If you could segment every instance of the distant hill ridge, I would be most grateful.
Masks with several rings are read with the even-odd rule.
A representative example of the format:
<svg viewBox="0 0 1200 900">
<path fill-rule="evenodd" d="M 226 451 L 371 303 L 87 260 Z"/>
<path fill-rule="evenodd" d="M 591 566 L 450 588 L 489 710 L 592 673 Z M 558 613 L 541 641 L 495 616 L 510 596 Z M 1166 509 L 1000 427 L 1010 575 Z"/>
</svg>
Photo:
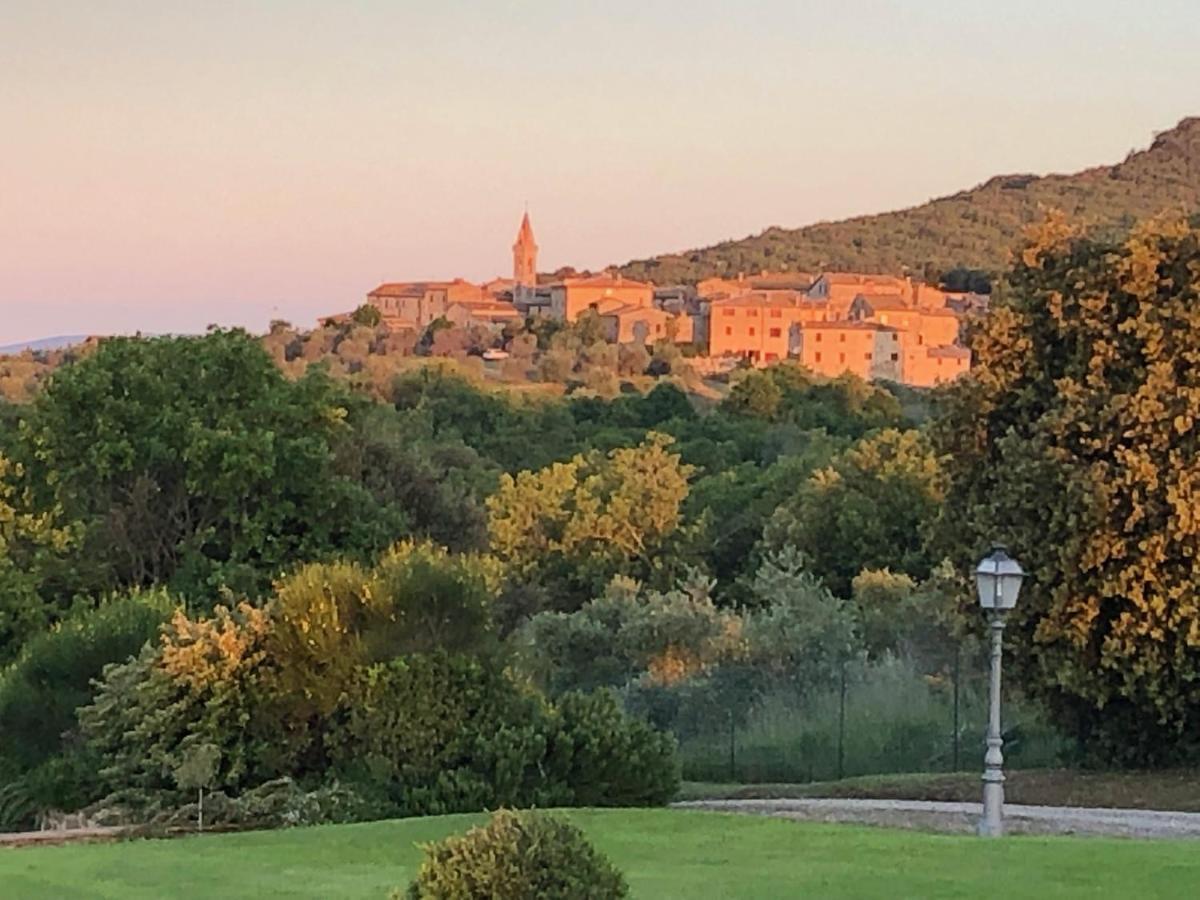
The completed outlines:
<svg viewBox="0 0 1200 900">
<path fill-rule="evenodd" d="M 1148 149 L 1130 153 L 1123 162 L 1066 175 L 1009 174 L 994 177 L 975 187 L 912 208 L 791 229 L 772 227 L 755 236 L 685 252 L 632 261 L 618 269 L 628 277 L 650 279 L 660 284 L 693 282 L 706 277 L 767 270 L 839 270 L 900 273 L 905 268 L 932 280 L 960 268 L 994 273 L 1003 270 L 1024 226 L 1040 218 L 1047 209 L 1057 208 L 1100 233 L 1118 234 L 1135 221 L 1169 211 L 1191 215 L 1200 210 L 1200 117 L 1188 117 L 1172 129 L 1158 134 Z"/>
<path fill-rule="evenodd" d="M 67 336 L 57 336 L 0 346 L 0 356 L 19 354 L 27 350 L 40 351 L 47 351 L 61 349 L 88 341 L 87 335 L 69 335 Z"/>
</svg>

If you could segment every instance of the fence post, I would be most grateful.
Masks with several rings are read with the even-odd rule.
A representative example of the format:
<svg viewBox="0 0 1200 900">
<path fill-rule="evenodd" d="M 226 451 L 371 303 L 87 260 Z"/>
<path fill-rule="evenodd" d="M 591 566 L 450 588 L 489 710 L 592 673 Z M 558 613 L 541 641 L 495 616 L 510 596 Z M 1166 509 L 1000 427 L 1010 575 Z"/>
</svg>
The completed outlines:
<svg viewBox="0 0 1200 900">
<path fill-rule="evenodd" d="M 837 777 L 840 781 L 844 776 L 844 750 L 845 728 L 846 694 L 847 689 L 846 676 L 846 661 L 843 657 L 840 672 L 840 691 L 839 714 L 837 760 Z"/>
<path fill-rule="evenodd" d="M 734 712 L 731 707 L 728 712 L 729 716 L 729 772 L 730 782 L 736 782 L 736 764 L 735 721 Z"/>
<path fill-rule="evenodd" d="M 955 648 L 953 679 L 953 742 L 952 771 L 956 772 L 960 771 L 960 687 L 961 665 L 961 642 L 955 641 Z"/>
</svg>

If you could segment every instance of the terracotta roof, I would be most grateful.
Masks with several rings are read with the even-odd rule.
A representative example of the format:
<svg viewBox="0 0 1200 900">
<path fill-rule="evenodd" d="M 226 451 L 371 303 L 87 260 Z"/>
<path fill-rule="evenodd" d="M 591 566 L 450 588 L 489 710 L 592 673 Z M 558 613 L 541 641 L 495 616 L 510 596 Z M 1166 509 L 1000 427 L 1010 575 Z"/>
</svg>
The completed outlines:
<svg viewBox="0 0 1200 900">
<path fill-rule="evenodd" d="M 456 305 L 478 309 L 491 309 L 511 311 L 516 311 L 514 305 L 506 301 L 485 298 L 481 299 L 468 298 L 454 301 L 449 305 Z"/>
<path fill-rule="evenodd" d="M 922 309 L 918 311 L 922 314 L 921 315 L 926 316 L 958 319 L 959 315 L 954 311 L 950 309 Z"/>
<path fill-rule="evenodd" d="M 598 312 L 601 317 L 611 316 L 619 319 L 637 314 L 652 318 L 658 318 L 662 319 L 673 318 L 674 314 L 652 307 L 639 306 L 631 304 L 627 304 L 618 307 Z"/>
<path fill-rule="evenodd" d="M 469 285 L 471 284 L 463 279 L 459 278 L 452 281 L 426 281 L 383 283 L 368 294 L 368 296 L 419 296 L 431 290 L 443 290 L 453 287 Z"/>
<path fill-rule="evenodd" d="M 903 285 L 905 280 L 896 276 L 888 275 L 844 272 L 825 272 L 820 275 L 830 283 L 843 284 L 860 284 L 864 285 L 871 284 L 890 284 Z"/>
<path fill-rule="evenodd" d="M 824 309 L 828 307 L 828 300 L 808 298 L 803 292 L 794 290 L 751 290 L 732 296 L 711 299 L 711 306 L 722 306 L 772 308 L 801 308 Z"/>
<path fill-rule="evenodd" d="M 861 293 L 855 297 L 855 301 L 862 301 L 868 304 L 875 310 L 916 310 L 907 303 L 900 296 L 893 294 L 871 294 Z"/>
<path fill-rule="evenodd" d="M 653 285 L 648 283 L 606 274 L 565 278 L 550 285 L 550 287 L 614 287 L 652 289 Z"/>
</svg>

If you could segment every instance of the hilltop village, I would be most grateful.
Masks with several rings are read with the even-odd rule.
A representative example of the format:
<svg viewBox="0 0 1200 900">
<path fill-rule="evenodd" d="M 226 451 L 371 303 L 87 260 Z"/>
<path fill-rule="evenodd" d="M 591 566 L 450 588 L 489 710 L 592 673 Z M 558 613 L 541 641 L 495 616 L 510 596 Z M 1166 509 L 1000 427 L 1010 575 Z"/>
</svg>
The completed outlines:
<svg viewBox="0 0 1200 900">
<path fill-rule="evenodd" d="M 367 293 L 364 304 L 378 311 L 381 326 L 395 332 L 423 331 L 440 320 L 461 327 L 479 326 L 496 329 L 537 316 L 573 324 L 586 314 L 597 316 L 607 340 L 616 344 L 672 342 L 693 347 L 704 367 L 716 372 L 746 362 L 760 367 L 791 358 L 821 375 L 836 376 L 846 372 L 923 388 L 953 379 L 970 368 L 970 352 L 959 342 L 963 318 L 986 309 L 986 295 L 953 293 L 902 276 L 843 272 L 766 272 L 700 280 L 696 285 L 659 286 L 612 272 L 558 277 L 537 274 L 538 248 L 528 213 L 524 214 L 514 243 L 512 276 L 478 284 L 459 278 L 448 281 L 387 282 Z M 322 323 L 343 322 L 353 314 L 348 312 L 327 317 Z"/>
</svg>

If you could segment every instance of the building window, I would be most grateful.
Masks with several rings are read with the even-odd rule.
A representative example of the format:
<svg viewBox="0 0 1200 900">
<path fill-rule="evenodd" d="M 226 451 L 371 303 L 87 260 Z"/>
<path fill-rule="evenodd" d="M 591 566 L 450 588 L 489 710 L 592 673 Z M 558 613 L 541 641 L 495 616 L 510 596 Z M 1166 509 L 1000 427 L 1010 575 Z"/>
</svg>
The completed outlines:
<svg viewBox="0 0 1200 900">
<path fill-rule="evenodd" d="M 821 342 L 822 340 L 822 334 L 818 332 L 815 336 L 815 341 L 817 342 Z"/>
<path fill-rule="evenodd" d="M 890 357 L 892 362 L 896 362 L 899 358 L 899 354 L 897 353 L 892 353 Z"/>
<path fill-rule="evenodd" d="M 725 329 L 725 333 L 728 337 L 732 335 L 732 327 L 727 326 Z"/>
<path fill-rule="evenodd" d="M 782 311 L 777 309 L 771 309 L 769 315 L 773 318 L 782 318 Z"/>
<path fill-rule="evenodd" d="M 726 308 L 721 310 L 722 315 L 731 317 L 735 315 L 735 310 L 730 308 Z"/>
<path fill-rule="evenodd" d="M 759 314 L 759 310 L 754 308 L 750 308 L 746 310 L 746 316 L 757 317 Z"/>
<path fill-rule="evenodd" d="M 898 334 L 894 332 L 893 332 L 891 336 L 892 341 L 894 342 L 898 340 Z"/>
<path fill-rule="evenodd" d="M 821 362 L 822 355 L 820 352 L 816 352 L 815 355 L 815 362 L 819 363 L 820 362 Z"/>
<path fill-rule="evenodd" d="M 845 353 L 840 353 L 839 356 L 839 362 L 841 363 L 845 363 L 846 359 Z"/>
<path fill-rule="evenodd" d="M 750 336 L 754 337 L 756 332 L 754 327 L 750 326 L 748 330 L 749 336 Z"/>
<path fill-rule="evenodd" d="M 864 357 L 866 361 L 870 362 L 872 359 L 872 353 L 868 352 L 869 353 L 866 353 Z"/>
<path fill-rule="evenodd" d="M 842 343 L 846 342 L 846 336 L 843 332 L 839 337 L 840 337 L 840 342 Z"/>
<path fill-rule="evenodd" d="M 777 338 L 781 336 L 781 329 L 776 327 L 770 329 L 769 332 L 770 337 Z"/>
<path fill-rule="evenodd" d="M 778 355 L 771 352 L 765 353 L 765 360 L 769 362 L 778 360 Z"/>
</svg>

